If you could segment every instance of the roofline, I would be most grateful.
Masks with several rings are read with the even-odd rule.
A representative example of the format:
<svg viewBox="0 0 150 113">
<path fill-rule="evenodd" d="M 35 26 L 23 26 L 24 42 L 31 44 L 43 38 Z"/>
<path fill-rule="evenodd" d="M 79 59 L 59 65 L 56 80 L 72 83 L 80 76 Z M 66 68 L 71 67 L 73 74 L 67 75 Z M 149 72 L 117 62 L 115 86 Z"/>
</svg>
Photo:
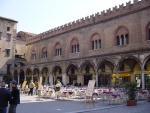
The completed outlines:
<svg viewBox="0 0 150 113">
<path fill-rule="evenodd" d="M 2 19 L 14 22 L 18 23 L 18 21 L 8 18 L 0 16 L 0 19 Z"/>
</svg>

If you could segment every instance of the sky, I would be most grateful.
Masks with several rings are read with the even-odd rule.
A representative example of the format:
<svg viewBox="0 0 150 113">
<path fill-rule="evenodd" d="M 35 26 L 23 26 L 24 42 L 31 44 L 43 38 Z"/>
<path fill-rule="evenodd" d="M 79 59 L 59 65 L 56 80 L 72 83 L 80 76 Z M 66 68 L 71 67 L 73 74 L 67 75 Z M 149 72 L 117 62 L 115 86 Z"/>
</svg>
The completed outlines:
<svg viewBox="0 0 150 113">
<path fill-rule="evenodd" d="M 17 32 L 22 31 L 29 32 L 37 34 L 44 32 L 51 29 L 65 24 L 82 18 L 88 16 L 89 16 L 98 12 L 100 12 L 104 10 L 118 6 L 123 3 L 126 4 L 126 2 L 130 1 L 130 0 L 0 0 L 0 16 L 1 16 L 13 19 L 17 21 L 18 21 L 17 28 Z M 133 3 L 133 0 L 130 2 Z"/>
</svg>

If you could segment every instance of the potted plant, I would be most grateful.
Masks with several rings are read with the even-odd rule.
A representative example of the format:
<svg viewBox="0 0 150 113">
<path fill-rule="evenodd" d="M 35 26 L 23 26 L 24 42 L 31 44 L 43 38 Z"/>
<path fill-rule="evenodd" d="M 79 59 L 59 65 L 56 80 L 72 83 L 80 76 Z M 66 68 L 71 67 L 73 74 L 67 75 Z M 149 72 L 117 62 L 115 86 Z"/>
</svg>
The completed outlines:
<svg viewBox="0 0 150 113">
<path fill-rule="evenodd" d="M 147 79 L 146 87 L 149 93 L 148 98 L 149 103 L 150 101 L 150 78 L 148 81 Z"/>
<path fill-rule="evenodd" d="M 127 100 L 127 106 L 133 106 L 137 104 L 136 95 L 137 87 L 138 83 L 136 82 L 132 82 L 134 81 L 130 82 L 126 82 L 124 85 L 124 86 L 126 90 L 127 95 L 128 93 L 128 99 L 130 100 Z"/>
</svg>

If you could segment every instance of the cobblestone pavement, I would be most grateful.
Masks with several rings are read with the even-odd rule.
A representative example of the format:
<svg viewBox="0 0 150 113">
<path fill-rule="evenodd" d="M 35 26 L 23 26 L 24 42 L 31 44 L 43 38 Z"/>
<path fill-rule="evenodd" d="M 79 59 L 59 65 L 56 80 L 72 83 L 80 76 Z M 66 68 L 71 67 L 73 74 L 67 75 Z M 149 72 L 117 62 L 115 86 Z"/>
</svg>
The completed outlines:
<svg viewBox="0 0 150 113">
<path fill-rule="evenodd" d="M 98 99 L 95 103 L 95 109 L 92 105 L 90 109 L 90 104 L 87 104 L 84 109 L 84 99 L 65 100 L 60 100 L 48 99 L 44 99 L 42 98 L 43 101 L 36 101 L 36 96 L 33 96 L 21 95 L 21 104 L 18 105 L 17 109 L 17 113 L 109 113 L 125 113 L 150 113 L 150 102 L 144 101 L 139 101 L 137 106 L 126 106 L 126 104 L 124 103 L 118 105 L 114 105 L 102 104 Z"/>
<path fill-rule="evenodd" d="M 138 104 L 135 106 L 127 106 L 123 105 L 125 106 L 120 106 L 112 108 L 104 109 L 97 110 L 85 112 L 83 113 L 150 113 L 150 102 L 145 102 Z"/>
</svg>

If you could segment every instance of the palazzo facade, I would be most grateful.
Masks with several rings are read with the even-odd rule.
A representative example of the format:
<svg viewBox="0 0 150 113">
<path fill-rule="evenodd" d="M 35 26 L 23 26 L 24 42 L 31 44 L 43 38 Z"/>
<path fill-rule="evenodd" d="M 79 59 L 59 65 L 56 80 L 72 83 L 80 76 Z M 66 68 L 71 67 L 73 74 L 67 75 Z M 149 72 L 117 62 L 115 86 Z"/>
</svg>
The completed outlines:
<svg viewBox="0 0 150 113">
<path fill-rule="evenodd" d="M 26 63 L 20 66 L 16 65 L 13 69 L 13 77 L 21 84 L 25 79 L 29 82 L 32 78 L 36 82 L 41 76 L 43 84 L 47 84 L 54 85 L 56 80 L 56 79 L 60 79 L 63 84 L 65 85 L 69 84 L 70 85 L 77 83 L 81 83 L 81 85 L 87 85 L 89 80 L 96 80 L 96 86 L 115 86 L 117 82 L 117 84 L 121 85 L 125 82 L 130 81 L 135 81 L 139 82 L 139 87 L 145 89 L 146 80 L 150 75 L 150 0 L 141 0 L 143 1 L 134 0 L 134 3 L 129 2 L 124 5 L 123 4 L 118 7 L 114 7 L 112 10 L 110 9 L 92 15 L 66 24 L 34 36 L 30 37 L 26 40 L 26 44 L 25 55 Z M 23 63 L 19 60 L 15 60 L 16 64 Z"/>
</svg>

